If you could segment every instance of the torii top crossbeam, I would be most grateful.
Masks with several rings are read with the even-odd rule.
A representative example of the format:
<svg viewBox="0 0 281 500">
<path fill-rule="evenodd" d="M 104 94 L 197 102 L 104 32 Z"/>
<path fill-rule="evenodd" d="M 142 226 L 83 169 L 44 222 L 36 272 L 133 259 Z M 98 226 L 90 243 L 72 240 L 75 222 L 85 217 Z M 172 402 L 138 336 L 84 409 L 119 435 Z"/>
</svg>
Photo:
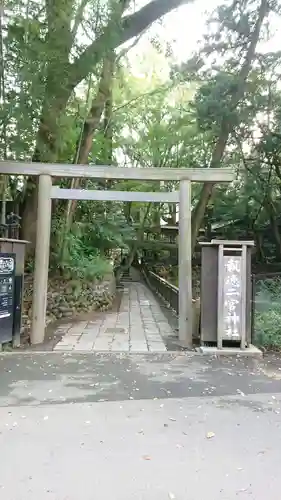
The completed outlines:
<svg viewBox="0 0 281 500">
<path fill-rule="evenodd" d="M 54 177 L 111 179 L 163 181 L 173 181 L 188 180 L 192 182 L 230 182 L 235 179 L 235 174 L 232 169 L 226 168 L 152 168 L 119 167 L 100 165 L 61 164 L 16 162 L 0 161 L 0 174 L 9 175 L 38 176 L 44 174 Z"/>
</svg>

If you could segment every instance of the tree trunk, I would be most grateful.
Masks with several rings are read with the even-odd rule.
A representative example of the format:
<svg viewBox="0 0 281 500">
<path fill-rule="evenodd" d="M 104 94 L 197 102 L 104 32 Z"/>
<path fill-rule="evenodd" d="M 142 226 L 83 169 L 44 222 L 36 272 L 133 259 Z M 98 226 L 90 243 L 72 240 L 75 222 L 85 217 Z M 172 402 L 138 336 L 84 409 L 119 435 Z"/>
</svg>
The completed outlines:
<svg viewBox="0 0 281 500">
<path fill-rule="evenodd" d="M 263 248 L 263 238 L 262 234 L 258 231 L 259 232 L 255 232 L 256 251 L 256 262 L 265 262 L 266 260 L 265 254 Z"/>
<path fill-rule="evenodd" d="M 94 135 L 100 124 L 105 105 L 111 95 L 114 65 L 113 59 L 108 57 L 104 59 L 102 72 L 96 97 L 93 101 L 89 112 L 82 129 L 81 139 L 77 145 L 76 162 L 78 164 L 87 164 L 92 147 Z M 67 234 L 71 228 L 77 204 L 77 200 L 69 200 L 67 207 L 65 225 L 65 233 Z M 71 187 L 73 189 L 79 189 L 81 180 L 76 178 L 72 180 Z"/>
<path fill-rule="evenodd" d="M 48 85 L 46 91 L 45 103 L 37 135 L 37 139 L 36 146 L 32 160 L 33 162 L 48 163 L 56 163 L 59 157 L 59 149 L 60 139 L 59 124 L 55 117 L 59 117 L 65 108 L 68 97 L 67 89 L 62 93 L 57 101 L 52 101 L 48 91 Z M 37 202 L 38 203 L 37 197 L 38 177 L 27 179 L 26 183 L 25 196 L 21 208 L 22 225 L 21 226 L 21 237 L 31 243 L 27 247 L 27 254 L 33 254 L 35 249 L 36 241 Z"/>
<path fill-rule="evenodd" d="M 278 215 L 270 194 L 269 195 L 269 192 L 264 201 L 264 208 L 268 215 L 273 236 L 276 244 L 275 253 L 277 260 L 279 261 L 281 257 L 281 237 L 278 224 Z"/>
<path fill-rule="evenodd" d="M 61 88 L 57 89 L 55 75 L 59 76 L 58 69 L 50 62 L 48 70 L 44 101 L 41 118 L 37 134 L 35 149 L 32 160 L 33 162 L 48 163 L 55 163 L 59 160 L 60 146 L 63 140 L 62 133 L 60 127 L 60 119 L 66 108 L 67 103 L 72 91 L 67 82 L 67 68 L 61 79 Z M 27 247 L 28 255 L 34 253 L 36 242 L 37 199 L 37 194 L 38 178 L 34 177 L 27 180 L 24 200 L 21 209 L 22 224 L 21 233 L 21 237 L 31 243 Z"/>
<path fill-rule="evenodd" d="M 115 55 L 111 54 L 109 57 L 108 80 L 108 84 L 106 88 L 106 97 L 104 107 L 104 115 L 103 126 L 104 138 L 103 149 L 102 162 L 108 165 L 112 165 L 113 159 L 113 85 L 114 81 L 115 61 Z"/>
<path fill-rule="evenodd" d="M 0 103 L 6 103 L 6 91 L 5 68 L 4 55 L 3 32 L 3 20 L 4 10 L 1 6 L 0 11 Z M 6 224 L 6 193 L 8 185 L 9 180 L 9 176 L 1 176 L 0 185 L 0 192 L 1 208 L 0 221 L 2 225 Z M 1 155 L 4 160 L 7 160 L 8 142 L 7 126 L 8 124 L 7 115 L 2 120 L 1 140 L 2 144 L 2 155 Z"/>
<path fill-rule="evenodd" d="M 230 106 L 230 110 L 234 110 L 242 98 L 244 94 L 247 80 L 255 54 L 257 44 L 259 40 L 260 33 L 263 22 L 268 12 L 268 0 L 261 0 L 257 22 L 253 31 L 245 59 L 238 76 L 237 89 L 231 100 Z M 199 230 L 203 220 L 206 208 L 213 192 L 214 183 L 204 183 L 198 202 L 192 215 L 192 251 L 194 251 L 196 244 Z M 213 168 L 218 168 L 222 160 L 229 137 L 234 127 L 229 118 L 224 118 L 222 121 L 220 133 L 214 147 L 210 167 Z"/>
<path fill-rule="evenodd" d="M 204 218 L 206 209 L 213 192 L 214 183 L 204 183 L 202 190 L 200 194 L 200 197 L 192 215 L 192 229 L 191 233 L 192 241 L 192 251 L 194 251 L 197 241 L 198 234 Z M 226 123 L 225 126 L 221 128 L 221 134 L 217 141 L 212 155 L 211 164 L 212 168 L 218 167 L 224 153 L 228 138 L 229 134 L 229 128 Z"/>
</svg>

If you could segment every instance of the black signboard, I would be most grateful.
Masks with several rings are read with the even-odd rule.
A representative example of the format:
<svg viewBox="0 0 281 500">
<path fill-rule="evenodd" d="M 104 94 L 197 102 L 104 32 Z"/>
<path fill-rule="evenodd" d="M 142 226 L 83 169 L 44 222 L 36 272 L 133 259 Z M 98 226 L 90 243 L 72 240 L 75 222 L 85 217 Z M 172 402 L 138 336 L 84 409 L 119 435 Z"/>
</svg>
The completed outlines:
<svg viewBox="0 0 281 500">
<path fill-rule="evenodd" d="M 14 294 L 15 272 L 15 254 L 8 254 L 0 253 L 0 343 L 8 342 L 12 340 L 13 332 L 14 303 Z"/>
</svg>

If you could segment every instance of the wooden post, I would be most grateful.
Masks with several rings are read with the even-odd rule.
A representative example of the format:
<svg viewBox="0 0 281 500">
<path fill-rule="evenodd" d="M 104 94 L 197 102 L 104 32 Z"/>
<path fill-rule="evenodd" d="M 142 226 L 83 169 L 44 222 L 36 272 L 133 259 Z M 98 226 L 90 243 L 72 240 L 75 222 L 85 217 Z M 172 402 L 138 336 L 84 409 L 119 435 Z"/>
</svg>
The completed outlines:
<svg viewBox="0 0 281 500">
<path fill-rule="evenodd" d="M 51 196 L 52 180 L 50 175 L 45 174 L 39 176 L 38 206 L 37 219 L 36 245 L 35 260 L 34 286 L 33 291 L 32 321 L 31 334 L 31 344 L 36 344 L 44 342 L 46 312 L 48 279 L 49 257 L 50 236 L 51 222 Z"/>
<path fill-rule="evenodd" d="M 222 350 L 223 344 L 223 340 L 224 318 L 224 299 L 223 295 L 224 291 L 224 245 L 220 244 L 218 247 L 218 274 L 217 305 L 217 348 Z"/>
<path fill-rule="evenodd" d="M 179 340 L 181 345 L 185 347 L 192 347 L 192 326 L 193 322 L 192 291 L 192 258 L 191 225 L 191 182 L 188 180 L 180 180 L 180 194 L 179 217 L 179 263 L 178 267 L 179 287 Z"/>
<path fill-rule="evenodd" d="M 244 244 L 242 244 L 241 267 L 241 341 L 240 346 L 242 350 L 245 350 L 247 341 L 247 337 L 246 333 L 247 329 L 247 321 L 246 317 L 247 311 L 247 246 Z"/>
</svg>

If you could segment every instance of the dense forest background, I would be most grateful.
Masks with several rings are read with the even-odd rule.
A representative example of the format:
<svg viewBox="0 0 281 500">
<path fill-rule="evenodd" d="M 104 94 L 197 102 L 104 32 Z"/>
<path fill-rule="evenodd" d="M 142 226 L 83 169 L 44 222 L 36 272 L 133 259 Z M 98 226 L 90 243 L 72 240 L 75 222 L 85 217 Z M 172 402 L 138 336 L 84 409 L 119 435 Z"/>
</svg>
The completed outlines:
<svg viewBox="0 0 281 500">
<path fill-rule="evenodd" d="M 174 44 L 165 40 L 165 30 L 169 30 L 169 14 L 177 8 L 186 15 L 186 0 L 151 0 L 147 2 L 128 0 L 15 0 L 3 2 L 0 15 L 0 159 L 38 162 L 89 163 L 94 169 L 96 164 L 146 167 L 232 167 L 237 174 L 236 181 L 229 186 L 209 184 L 193 186 L 192 243 L 194 249 L 201 229 L 220 227 L 220 237 L 254 239 L 256 246 L 256 262 L 281 262 L 281 231 L 280 218 L 281 194 L 281 90 L 279 82 L 281 67 L 281 50 L 273 42 L 280 20 L 281 1 L 275 0 L 222 0 L 208 18 L 203 36 L 198 40 L 197 49 L 192 55 L 186 47 L 186 60 L 179 61 Z M 122 249 L 131 263 L 147 225 L 159 225 L 161 220 L 175 222 L 174 207 L 156 204 L 80 202 L 55 202 L 53 210 L 52 253 L 51 265 L 82 277 L 102 274 Z M 18 179 L 8 176 L 1 182 L 1 198 L 18 202 L 22 219 L 21 237 L 30 241 L 29 252 L 31 256 L 35 246 L 37 191 L 36 181 L 32 178 Z M 140 190 L 178 189 L 176 183 L 167 184 L 119 182 L 72 180 L 71 187 Z M 147 41 L 147 53 L 137 52 L 143 36 Z M 189 24 L 196 5 L 195 0 L 189 8 Z M 63 178 L 60 185 L 70 185 Z"/>
</svg>

